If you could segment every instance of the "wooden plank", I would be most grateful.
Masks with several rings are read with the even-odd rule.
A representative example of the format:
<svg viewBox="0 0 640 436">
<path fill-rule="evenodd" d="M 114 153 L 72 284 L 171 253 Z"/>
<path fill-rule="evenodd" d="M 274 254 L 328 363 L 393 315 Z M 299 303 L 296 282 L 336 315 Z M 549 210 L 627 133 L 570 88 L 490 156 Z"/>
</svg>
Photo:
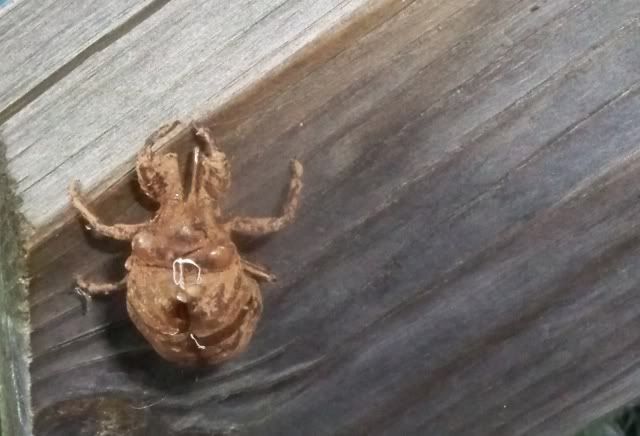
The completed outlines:
<svg viewBox="0 0 640 436">
<path fill-rule="evenodd" d="M 236 180 L 229 204 L 231 211 L 261 215 L 277 206 L 287 176 L 286 159 L 295 155 L 306 164 L 304 200 L 299 220 L 283 233 L 248 247 L 250 257 L 267 263 L 280 275 L 280 283 L 265 288 L 265 315 L 247 355 L 220 367 L 198 371 L 179 370 L 157 358 L 126 319 L 122 298 L 95 300 L 86 316 L 72 292 L 71 273 L 116 276 L 122 267 L 121 245 L 90 240 L 73 220 L 31 253 L 32 289 L 33 402 L 39 434 L 65 434 L 83 423 L 99 426 L 105 410 L 119 422 L 123 431 L 162 434 L 261 434 L 398 434 L 569 435 L 592 419 L 631 400 L 640 390 L 637 317 L 640 241 L 638 236 L 640 156 L 640 52 L 640 4 L 636 1 L 560 0 L 535 7 L 517 0 L 428 1 L 382 1 L 333 37 L 306 49 L 285 70 L 235 99 L 207 119 L 231 157 Z M 101 196 L 96 208 L 109 220 L 133 221 L 145 215 L 125 179 Z M 183 151 L 191 146 L 188 135 L 179 130 L 170 146 Z"/>
<path fill-rule="evenodd" d="M 16 6 L 18 2 L 19 2 L 23 0 L 0 0 L 0 15 L 6 14 L 11 9 Z"/>
<path fill-rule="evenodd" d="M 2 331 L 0 338 L 0 412 L 0 434 L 20 436 L 31 434 L 32 422 L 30 395 L 31 390 L 29 368 L 30 356 L 29 337 L 30 333 L 29 314 L 29 307 L 27 303 L 25 250 L 19 214 L 17 212 L 19 200 L 15 197 L 13 182 L 7 175 L 4 145 L 0 140 L 0 228 L 2 232 L 0 239 L 0 324 Z"/>
<path fill-rule="evenodd" d="M 106 47 L 94 53 L 17 113 L 3 123 L 3 133 L 8 149 L 9 169 L 16 180 L 18 192 L 24 199 L 23 213 L 35 229 L 40 230 L 66 207 L 66 181 L 73 175 L 79 176 L 87 189 L 103 186 L 109 177 L 120 177 L 131 165 L 137 146 L 151 130 L 167 121 L 216 107 L 282 63 L 296 51 L 367 3 L 366 0 L 335 0 L 320 2 L 312 0 L 246 0 L 230 2 L 195 2 L 191 0 L 176 0 L 170 2 Z"/>
<path fill-rule="evenodd" d="M 30 103 L 61 79 L 86 59 L 109 44 L 164 5 L 167 1 L 149 0 L 134 2 L 119 0 L 107 2 L 65 1 L 46 0 L 44 1 L 27 1 L 6 5 L 7 9 L 2 12 L 0 20 L 0 52 L 2 59 L 0 66 L 0 123 Z"/>
</svg>

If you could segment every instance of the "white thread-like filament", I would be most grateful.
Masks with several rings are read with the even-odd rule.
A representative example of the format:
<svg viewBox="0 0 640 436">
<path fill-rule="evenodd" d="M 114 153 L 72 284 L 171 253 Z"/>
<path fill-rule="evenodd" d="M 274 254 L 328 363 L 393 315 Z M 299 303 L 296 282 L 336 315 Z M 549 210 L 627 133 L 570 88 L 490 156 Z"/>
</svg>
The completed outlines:
<svg viewBox="0 0 640 436">
<path fill-rule="evenodd" d="M 199 284 L 201 280 L 201 269 L 197 263 L 190 259 L 186 258 L 176 258 L 173 262 L 172 266 L 173 268 L 173 282 L 183 290 L 185 290 L 184 270 L 183 265 L 186 264 L 194 266 L 197 270 L 197 274 L 196 283 Z"/>
<path fill-rule="evenodd" d="M 195 336 L 191 333 L 190 336 L 191 338 L 199 349 L 204 350 L 206 347 L 200 344 Z"/>
</svg>

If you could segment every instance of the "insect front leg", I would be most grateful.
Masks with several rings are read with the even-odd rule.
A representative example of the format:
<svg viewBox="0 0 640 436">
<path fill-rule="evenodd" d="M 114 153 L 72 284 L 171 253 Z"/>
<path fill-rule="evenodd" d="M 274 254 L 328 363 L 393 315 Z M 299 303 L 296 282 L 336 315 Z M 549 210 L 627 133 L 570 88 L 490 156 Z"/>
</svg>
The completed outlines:
<svg viewBox="0 0 640 436">
<path fill-rule="evenodd" d="M 101 234 L 108 237 L 119 240 L 131 240 L 138 231 L 147 224 L 123 224 L 107 225 L 101 222 L 99 218 L 89 210 L 81 199 L 78 187 L 78 182 L 76 181 L 69 186 L 69 193 L 72 204 L 87 222 L 92 229 Z"/>
<path fill-rule="evenodd" d="M 191 123 L 191 127 L 195 135 L 204 143 L 205 147 L 205 154 L 209 156 L 216 152 L 220 152 L 216 145 L 212 137 L 210 130 L 195 123 Z"/>
<path fill-rule="evenodd" d="M 211 198 L 219 200 L 230 187 L 231 179 L 231 175 L 230 166 L 225 154 L 217 148 L 209 130 L 192 122 L 191 126 L 194 133 L 204 145 L 204 155 L 201 159 L 200 162 L 196 161 L 194 171 L 195 177 L 192 189 L 200 195 L 204 192 Z"/>
<path fill-rule="evenodd" d="M 269 282 L 276 282 L 276 276 L 272 273 L 265 267 L 261 265 L 253 263 L 245 259 L 241 259 L 242 267 L 246 272 L 252 276 L 257 279 L 262 280 Z"/>
<path fill-rule="evenodd" d="M 127 277 L 126 276 L 118 282 L 108 283 L 99 283 L 87 281 L 80 276 L 76 276 L 75 279 L 77 285 L 75 289 L 76 293 L 82 298 L 82 311 L 86 314 L 91 297 L 95 295 L 106 295 L 116 291 L 120 291 L 126 288 Z"/>
<path fill-rule="evenodd" d="M 235 217 L 226 224 L 228 229 L 235 232 L 253 236 L 259 236 L 275 232 L 280 230 L 291 222 L 295 217 L 298 208 L 301 190 L 303 185 L 301 180 L 303 172 L 302 164 L 296 160 L 291 160 L 291 167 L 292 174 L 289 184 L 289 189 L 287 199 L 284 205 L 282 215 L 278 217 Z"/>
<path fill-rule="evenodd" d="M 151 138 L 144 146 L 137 158 L 136 169 L 139 184 L 144 193 L 150 198 L 159 203 L 162 204 L 170 199 L 177 200 L 182 199 L 184 194 L 177 157 L 174 153 L 169 153 L 162 155 L 157 155 L 152 149 L 153 142 Z"/>
<path fill-rule="evenodd" d="M 116 282 L 94 282 L 88 281 L 83 278 L 77 275 L 75 278 L 77 286 L 83 291 L 90 295 L 108 294 L 117 291 L 125 290 L 127 281 L 127 276 Z"/>
</svg>

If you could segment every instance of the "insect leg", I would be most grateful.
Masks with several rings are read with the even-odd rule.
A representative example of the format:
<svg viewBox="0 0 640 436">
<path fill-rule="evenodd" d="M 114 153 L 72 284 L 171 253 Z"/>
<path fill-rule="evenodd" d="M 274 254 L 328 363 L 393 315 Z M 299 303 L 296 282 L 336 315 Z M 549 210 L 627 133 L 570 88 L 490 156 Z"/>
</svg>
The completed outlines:
<svg viewBox="0 0 640 436">
<path fill-rule="evenodd" d="M 69 188 L 69 193 L 72 204 L 87 222 L 89 226 L 97 232 L 105 236 L 120 240 L 131 240 L 136 233 L 147 224 L 124 224 L 106 225 L 100 221 L 98 217 L 91 212 L 89 210 L 81 199 L 78 189 L 78 185 L 77 181 L 71 184 Z"/>
<path fill-rule="evenodd" d="M 86 314 L 88 310 L 88 305 L 93 295 L 105 295 L 115 291 L 126 289 L 126 276 L 118 282 L 112 283 L 95 283 L 86 281 L 77 275 L 75 278 L 77 286 L 75 288 L 76 294 L 81 298 L 83 314 Z"/>
<path fill-rule="evenodd" d="M 194 133 L 197 137 L 201 139 L 205 146 L 205 155 L 210 156 L 215 152 L 219 151 L 211 135 L 210 131 L 206 128 L 192 122 L 191 127 Z"/>
<path fill-rule="evenodd" d="M 248 273 L 258 279 L 267 281 L 268 282 L 276 282 L 276 276 L 272 273 L 265 267 L 251 262 L 245 259 L 241 259 L 242 264 L 242 268 Z"/>
<path fill-rule="evenodd" d="M 105 282 L 99 283 L 87 281 L 81 277 L 77 276 L 76 281 L 77 285 L 80 290 L 85 292 L 90 295 L 108 294 L 112 292 L 117 291 L 123 290 L 126 288 L 127 276 L 116 282 Z"/>
<path fill-rule="evenodd" d="M 213 199 L 220 199 L 223 194 L 229 189 L 231 180 L 230 166 L 225 154 L 216 146 L 212 136 L 210 130 L 195 123 L 191 123 L 191 127 L 195 135 L 204 145 L 204 154 L 199 161 L 194 161 L 194 181 L 191 189 L 201 197 L 204 193 Z"/>
<path fill-rule="evenodd" d="M 301 190 L 303 185 L 301 179 L 303 172 L 302 164 L 296 160 L 292 160 L 291 165 L 292 174 L 290 179 L 288 196 L 283 208 L 283 212 L 281 216 L 277 217 L 235 217 L 226 224 L 231 231 L 253 236 L 259 236 L 278 231 L 293 221 L 298 208 Z"/>
</svg>

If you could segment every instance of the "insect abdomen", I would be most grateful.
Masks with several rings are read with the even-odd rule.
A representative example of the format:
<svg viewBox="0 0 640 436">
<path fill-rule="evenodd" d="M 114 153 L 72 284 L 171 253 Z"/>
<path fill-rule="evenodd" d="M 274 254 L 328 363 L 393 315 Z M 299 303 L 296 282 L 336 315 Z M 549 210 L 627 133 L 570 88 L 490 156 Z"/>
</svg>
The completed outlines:
<svg viewBox="0 0 640 436">
<path fill-rule="evenodd" d="M 153 289 L 154 297 L 140 295 L 140 287 L 136 286 L 136 274 L 132 270 L 129 277 L 129 292 L 127 298 L 127 306 L 130 317 L 138 329 L 158 353 L 167 360 L 184 365 L 212 364 L 224 361 L 236 355 L 245 349 L 253 334 L 262 311 L 262 301 L 259 286 L 254 279 L 239 271 L 237 275 L 240 281 L 239 289 L 231 289 L 227 292 L 221 293 L 219 287 L 209 286 L 206 275 L 203 278 L 204 291 L 194 308 L 188 308 L 187 304 L 182 303 L 171 297 L 171 292 L 158 286 L 166 286 L 166 281 L 156 275 L 145 274 L 145 290 Z M 182 325 L 181 329 L 153 328 L 161 325 L 168 326 Z M 155 318 L 159 316 L 164 318 L 164 322 Z M 234 279 L 231 284 L 239 282 Z"/>
</svg>

